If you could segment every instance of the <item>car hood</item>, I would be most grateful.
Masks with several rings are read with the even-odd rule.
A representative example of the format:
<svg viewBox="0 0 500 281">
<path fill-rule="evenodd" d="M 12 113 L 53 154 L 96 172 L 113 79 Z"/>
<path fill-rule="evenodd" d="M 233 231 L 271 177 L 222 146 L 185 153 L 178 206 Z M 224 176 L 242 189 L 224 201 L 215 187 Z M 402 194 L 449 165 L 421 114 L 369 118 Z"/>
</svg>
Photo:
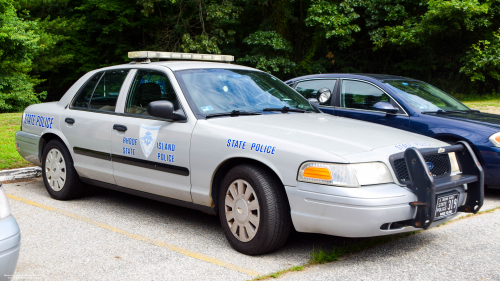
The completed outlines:
<svg viewBox="0 0 500 281">
<path fill-rule="evenodd" d="M 345 155 L 364 152 L 383 147 L 395 146 L 396 150 L 400 150 L 405 146 L 428 146 L 432 147 L 446 145 L 445 143 L 428 137 L 385 126 L 372 123 L 324 114 L 306 113 L 294 113 L 286 114 L 279 113 L 254 116 L 227 117 L 208 119 L 210 123 L 229 127 L 233 130 L 238 130 L 249 132 L 309 146 L 339 155 Z"/>
<path fill-rule="evenodd" d="M 451 112 L 447 112 L 443 113 L 435 113 L 429 114 L 437 117 L 457 120 L 472 123 L 483 125 L 495 128 L 500 130 L 500 115 L 486 113 L 476 112 L 457 113 Z"/>
</svg>

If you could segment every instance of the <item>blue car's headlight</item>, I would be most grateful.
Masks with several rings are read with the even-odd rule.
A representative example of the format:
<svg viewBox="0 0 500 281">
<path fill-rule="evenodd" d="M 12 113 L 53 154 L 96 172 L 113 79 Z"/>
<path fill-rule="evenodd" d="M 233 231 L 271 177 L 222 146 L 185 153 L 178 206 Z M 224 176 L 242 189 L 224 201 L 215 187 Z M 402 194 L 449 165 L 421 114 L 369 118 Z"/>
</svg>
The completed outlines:
<svg viewBox="0 0 500 281">
<path fill-rule="evenodd" d="M 489 137 L 490 142 L 495 146 L 498 147 L 500 147 L 500 132 L 498 132 L 494 134 Z"/>
</svg>

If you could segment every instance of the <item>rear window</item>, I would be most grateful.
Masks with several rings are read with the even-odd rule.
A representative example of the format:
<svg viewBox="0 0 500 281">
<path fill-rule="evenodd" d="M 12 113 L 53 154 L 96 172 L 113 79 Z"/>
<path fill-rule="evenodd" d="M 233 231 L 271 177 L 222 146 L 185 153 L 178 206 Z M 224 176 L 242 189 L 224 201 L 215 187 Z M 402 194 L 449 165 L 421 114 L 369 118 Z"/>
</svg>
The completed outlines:
<svg viewBox="0 0 500 281">
<path fill-rule="evenodd" d="M 77 99 L 73 102 L 73 107 L 107 111 L 115 111 L 116 103 L 120 90 L 129 71 L 129 69 L 124 70 L 111 70 L 95 74 L 80 91 Z"/>
</svg>

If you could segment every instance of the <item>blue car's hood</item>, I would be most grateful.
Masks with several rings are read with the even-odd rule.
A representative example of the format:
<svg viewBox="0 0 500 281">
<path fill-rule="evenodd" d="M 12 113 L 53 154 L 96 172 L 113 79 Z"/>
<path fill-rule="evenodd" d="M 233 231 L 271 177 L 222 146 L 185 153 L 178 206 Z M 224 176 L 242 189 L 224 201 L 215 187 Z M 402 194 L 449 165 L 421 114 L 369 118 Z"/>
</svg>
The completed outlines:
<svg viewBox="0 0 500 281">
<path fill-rule="evenodd" d="M 478 124 L 495 128 L 500 129 L 500 115 L 490 114 L 489 113 L 473 112 L 458 113 L 450 112 L 443 113 L 439 113 L 425 114 L 430 115 L 437 117 L 452 119 L 466 122 Z"/>
</svg>

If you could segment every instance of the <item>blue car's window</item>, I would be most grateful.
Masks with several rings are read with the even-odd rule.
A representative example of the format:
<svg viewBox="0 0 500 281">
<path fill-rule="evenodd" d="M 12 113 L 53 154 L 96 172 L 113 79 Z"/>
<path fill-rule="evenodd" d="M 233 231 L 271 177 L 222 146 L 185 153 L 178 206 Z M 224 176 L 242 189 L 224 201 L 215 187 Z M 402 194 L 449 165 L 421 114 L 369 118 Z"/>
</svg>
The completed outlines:
<svg viewBox="0 0 500 281">
<path fill-rule="evenodd" d="M 322 89 L 323 88 L 328 88 L 333 94 L 333 90 L 335 86 L 337 80 L 323 79 L 319 79 L 315 80 L 309 80 L 301 82 L 298 83 L 295 89 L 298 92 L 308 99 L 311 98 L 316 98 L 318 90 Z"/>
<path fill-rule="evenodd" d="M 439 110 L 452 111 L 466 111 L 470 109 L 452 97 L 438 89 L 426 83 L 420 81 L 406 80 L 393 80 L 391 81 L 383 81 L 386 85 L 395 91 L 404 99 L 413 106 L 424 112 L 435 112 Z"/>
<path fill-rule="evenodd" d="M 348 108 L 362 109 L 369 110 L 375 110 L 373 107 L 376 103 L 381 102 L 390 102 L 390 97 L 385 93 L 376 87 L 370 84 L 358 81 L 345 80 L 342 82 L 341 101 L 341 106 Z"/>
<path fill-rule="evenodd" d="M 232 112 L 233 110 L 250 112 L 261 111 L 266 108 L 281 108 L 286 107 L 310 111 L 314 111 L 309 102 L 288 86 L 277 79 L 266 73 L 257 71 L 229 69 L 196 69 L 176 72 L 176 76 L 182 87 L 185 95 L 192 104 L 193 109 L 202 115 Z"/>
</svg>

